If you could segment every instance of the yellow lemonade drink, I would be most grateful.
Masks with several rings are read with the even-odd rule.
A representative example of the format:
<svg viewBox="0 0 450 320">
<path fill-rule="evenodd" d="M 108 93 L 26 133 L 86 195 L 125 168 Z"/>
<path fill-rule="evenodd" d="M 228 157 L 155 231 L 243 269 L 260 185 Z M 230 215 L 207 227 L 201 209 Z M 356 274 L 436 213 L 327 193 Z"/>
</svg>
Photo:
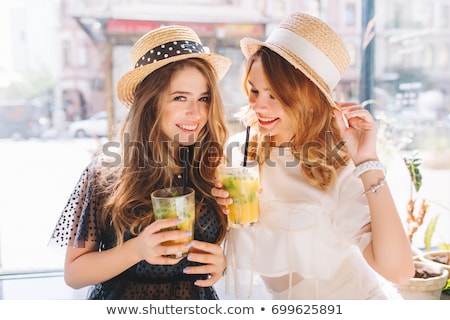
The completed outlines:
<svg viewBox="0 0 450 320">
<path fill-rule="evenodd" d="M 151 196 L 155 220 L 173 218 L 181 218 L 182 220 L 176 227 L 162 229 L 161 232 L 174 229 L 178 230 L 191 231 L 193 235 L 177 240 L 172 240 L 164 242 L 163 244 L 168 246 L 178 244 L 191 242 L 193 237 L 195 216 L 195 191 L 188 187 L 185 194 L 183 194 L 183 187 L 174 187 L 172 188 L 161 189 L 153 192 Z M 170 255 L 171 258 L 179 258 L 187 256 L 189 249 L 186 249 L 186 251 L 178 253 L 175 255 Z"/>
<path fill-rule="evenodd" d="M 223 188 L 229 192 L 229 195 L 233 202 L 229 207 L 230 211 L 228 215 L 228 222 L 230 227 L 242 227 L 251 226 L 258 222 L 260 213 L 259 200 L 259 171 L 258 166 L 246 167 L 231 167 L 221 166 L 218 170 L 219 176 L 221 180 Z"/>
</svg>

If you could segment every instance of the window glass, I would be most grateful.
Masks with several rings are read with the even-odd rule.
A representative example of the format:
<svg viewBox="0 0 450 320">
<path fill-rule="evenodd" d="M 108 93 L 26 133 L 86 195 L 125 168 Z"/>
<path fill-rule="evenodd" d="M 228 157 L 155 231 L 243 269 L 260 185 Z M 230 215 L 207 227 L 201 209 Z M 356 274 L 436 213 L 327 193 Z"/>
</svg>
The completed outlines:
<svg viewBox="0 0 450 320">
<path fill-rule="evenodd" d="M 345 24 L 348 26 L 354 26 L 356 23 L 356 8 L 354 3 L 347 3 L 345 7 Z"/>
</svg>

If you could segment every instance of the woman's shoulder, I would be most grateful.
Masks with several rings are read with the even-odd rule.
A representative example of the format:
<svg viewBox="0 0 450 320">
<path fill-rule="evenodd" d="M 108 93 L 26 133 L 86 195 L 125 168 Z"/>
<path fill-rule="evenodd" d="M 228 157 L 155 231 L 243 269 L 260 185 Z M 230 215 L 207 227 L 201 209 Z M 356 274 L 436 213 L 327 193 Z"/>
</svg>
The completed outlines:
<svg viewBox="0 0 450 320">
<path fill-rule="evenodd" d="M 104 181 L 110 181 L 111 177 L 113 177 L 115 171 L 113 167 L 108 166 L 108 163 L 103 156 L 97 156 L 91 160 L 85 167 L 82 174 L 87 183 L 96 185 Z"/>
</svg>

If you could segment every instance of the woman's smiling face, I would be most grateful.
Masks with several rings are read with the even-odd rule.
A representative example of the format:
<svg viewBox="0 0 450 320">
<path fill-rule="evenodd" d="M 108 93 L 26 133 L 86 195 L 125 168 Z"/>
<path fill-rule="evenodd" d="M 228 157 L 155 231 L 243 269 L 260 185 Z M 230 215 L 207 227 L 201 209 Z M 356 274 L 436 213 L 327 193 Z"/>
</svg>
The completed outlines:
<svg viewBox="0 0 450 320">
<path fill-rule="evenodd" d="M 256 58 L 251 67 L 248 78 L 249 93 L 249 97 L 250 106 L 257 116 L 259 129 L 262 135 L 271 135 L 271 141 L 275 143 L 277 146 L 290 141 L 293 135 L 293 130 L 290 117 L 286 113 L 281 104 L 272 94 L 263 71 L 263 66 L 260 58 Z"/>
<path fill-rule="evenodd" d="M 210 104 L 210 95 L 206 79 L 200 71 L 193 67 L 186 67 L 176 72 L 172 79 L 166 92 L 162 94 L 161 101 L 161 128 L 165 135 L 183 145 L 192 145 L 197 139 L 199 133 L 206 124 L 208 116 L 208 112 Z"/>
</svg>

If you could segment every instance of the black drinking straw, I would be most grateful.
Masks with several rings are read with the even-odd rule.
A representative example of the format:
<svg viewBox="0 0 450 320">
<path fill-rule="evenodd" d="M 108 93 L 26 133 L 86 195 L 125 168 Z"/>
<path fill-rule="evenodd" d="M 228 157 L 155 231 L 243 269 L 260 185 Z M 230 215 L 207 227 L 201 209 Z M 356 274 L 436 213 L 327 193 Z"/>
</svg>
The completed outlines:
<svg viewBox="0 0 450 320">
<path fill-rule="evenodd" d="M 247 166 L 248 148 L 249 142 L 250 126 L 247 126 L 246 129 L 246 134 L 244 150 L 244 155 L 243 166 L 245 167 Z"/>
<path fill-rule="evenodd" d="M 183 168 L 182 177 L 182 181 L 183 195 L 187 194 L 186 193 L 187 183 L 188 168 L 189 156 L 189 148 L 187 147 L 181 147 L 181 161 L 184 163 Z"/>
</svg>

